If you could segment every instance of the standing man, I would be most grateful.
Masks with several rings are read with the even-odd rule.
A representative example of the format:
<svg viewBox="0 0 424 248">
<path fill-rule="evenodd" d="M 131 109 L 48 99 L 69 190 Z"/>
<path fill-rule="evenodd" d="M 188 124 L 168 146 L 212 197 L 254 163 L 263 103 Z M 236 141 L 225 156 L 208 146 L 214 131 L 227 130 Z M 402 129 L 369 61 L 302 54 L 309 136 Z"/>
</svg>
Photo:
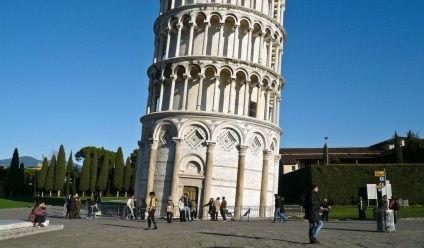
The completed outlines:
<svg viewBox="0 0 424 248">
<path fill-rule="evenodd" d="M 189 222 L 191 221 L 190 218 L 190 203 L 187 193 L 185 193 L 184 196 L 184 202 L 185 218 L 189 220 Z"/>
<path fill-rule="evenodd" d="M 223 222 L 226 222 L 227 209 L 227 203 L 224 196 L 222 198 L 221 206 L 220 204 L 221 215 L 223 219 Z"/>
<path fill-rule="evenodd" d="M 149 193 L 150 201 L 148 212 L 148 227 L 144 230 L 151 230 L 151 222 L 153 222 L 154 226 L 153 230 L 154 229 L 157 229 L 157 226 L 155 220 L 154 213 L 155 215 L 156 205 L 157 199 L 155 195 L 155 192 L 151 192 Z"/>
<path fill-rule="evenodd" d="M 319 232 L 323 225 L 323 223 L 320 215 L 319 212 L 322 208 L 320 205 L 319 199 L 317 195 L 318 190 L 319 190 L 317 185 L 312 183 L 311 190 L 307 193 L 306 198 L 306 208 L 305 213 L 307 221 L 308 219 L 309 225 L 309 235 L 310 243 L 313 244 L 319 244 L 319 241 L 317 240 L 317 236 Z"/>
<path fill-rule="evenodd" d="M 365 221 L 366 219 L 366 210 L 367 206 L 362 197 L 359 197 L 358 207 L 359 215 L 359 220 L 361 221 Z"/>
<path fill-rule="evenodd" d="M 131 219 L 131 220 L 135 219 L 134 212 L 135 204 L 134 200 L 134 196 L 131 196 L 127 202 L 127 208 L 129 212 Z"/>
<path fill-rule="evenodd" d="M 323 213 L 322 215 L 323 221 L 328 221 L 329 212 L 331 208 L 330 204 L 329 203 L 327 198 L 324 198 L 323 201 L 322 206 L 323 210 L 322 213 Z"/>
</svg>

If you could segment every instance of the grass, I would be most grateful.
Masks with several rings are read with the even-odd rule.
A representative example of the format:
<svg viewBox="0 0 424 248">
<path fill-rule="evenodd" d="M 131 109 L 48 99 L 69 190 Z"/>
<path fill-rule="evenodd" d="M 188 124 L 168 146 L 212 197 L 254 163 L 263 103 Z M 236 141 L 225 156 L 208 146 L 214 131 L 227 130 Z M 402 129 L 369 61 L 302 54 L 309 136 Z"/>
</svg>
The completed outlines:
<svg viewBox="0 0 424 248">
<path fill-rule="evenodd" d="M 358 213 L 357 206 L 333 206 L 331 210 L 330 211 L 329 218 L 332 219 L 358 219 Z M 420 205 L 412 205 L 408 207 L 402 207 L 398 212 L 398 218 L 424 218 L 424 206 Z M 376 206 L 369 206 L 366 211 L 366 215 L 367 219 L 373 219 L 373 210 Z"/>
</svg>

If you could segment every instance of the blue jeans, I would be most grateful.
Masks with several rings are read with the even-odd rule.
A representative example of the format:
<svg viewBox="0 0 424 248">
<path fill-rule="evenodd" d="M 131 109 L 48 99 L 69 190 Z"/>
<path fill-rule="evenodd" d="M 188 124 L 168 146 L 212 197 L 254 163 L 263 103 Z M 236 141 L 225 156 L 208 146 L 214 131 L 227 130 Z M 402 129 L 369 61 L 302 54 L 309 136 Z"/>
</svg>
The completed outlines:
<svg viewBox="0 0 424 248">
<path fill-rule="evenodd" d="M 275 222 L 277 218 L 277 216 L 280 216 L 281 220 L 279 221 L 284 220 L 284 221 L 288 220 L 288 217 L 285 216 L 284 213 L 280 212 L 280 208 L 277 208 L 275 211 L 275 213 L 274 217 L 273 222 Z"/>
<path fill-rule="evenodd" d="M 309 221 L 309 238 L 314 237 L 316 238 L 319 232 L 323 225 L 323 221 L 321 220 L 317 220 L 319 221 Z"/>
<path fill-rule="evenodd" d="M 185 214 L 186 220 L 187 218 L 190 222 L 190 207 L 189 206 L 185 206 Z"/>
</svg>

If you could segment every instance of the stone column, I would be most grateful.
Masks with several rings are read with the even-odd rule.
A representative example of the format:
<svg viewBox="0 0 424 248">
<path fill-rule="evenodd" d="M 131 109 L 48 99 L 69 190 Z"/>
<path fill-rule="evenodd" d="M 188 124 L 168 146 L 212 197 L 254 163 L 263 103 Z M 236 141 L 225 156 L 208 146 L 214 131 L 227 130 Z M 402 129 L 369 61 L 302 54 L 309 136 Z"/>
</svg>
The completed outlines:
<svg viewBox="0 0 424 248">
<path fill-rule="evenodd" d="M 204 206 L 203 202 L 202 197 L 201 198 L 203 192 L 202 191 L 202 187 L 198 187 L 198 194 L 197 205 L 198 207 L 197 212 L 198 210 L 197 217 L 198 219 L 202 217 L 203 209 L 203 204 Z"/>
<path fill-rule="evenodd" d="M 139 180 L 135 182 L 134 189 L 134 195 L 138 202 L 141 202 L 141 200 L 144 196 L 144 192 L 141 192 L 141 188 L 143 161 L 143 154 L 145 147 L 145 142 L 139 141 L 138 142 L 138 147 L 139 145 L 138 154 L 138 158 L 136 170 L 136 179 L 138 179 Z"/>
<path fill-rule="evenodd" d="M 183 76 L 185 80 L 184 81 L 184 87 L 182 103 L 182 108 L 183 110 L 187 110 L 187 102 L 188 86 L 188 80 L 191 78 L 189 74 L 184 74 Z"/>
<path fill-rule="evenodd" d="M 154 54 L 153 59 L 153 63 L 156 63 L 157 62 L 158 52 L 159 46 L 158 37 L 156 36 L 154 44 L 155 46 Z"/>
<path fill-rule="evenodd" d="M 238 45 L 239 25 L 235 25 L 234 37 L 233 50 L 233 58 L 238 58 Z"/>
<path fill-rule="evenodd" d="M 230 95 L 229 100 L 228 113 L 232 114 L 233 112 L 234 114 L 235 96 L 235 82 L 236 78 L 231 78 L 230 89 Z"/>
<path fill-rule="evenodd" d="M 270 113 L 269 114 L 270 98 L 270 90 L 268 86 L 266 90 L 265 101 L 265 121 L 269 121 L 269 117 Z"/>
<path fill-rule="evenodd" d="M 263 118 L 263 115 L 261 118 L 261 97 L 262 93 L 261 86 L 258 82 L 257 88 L 258 87 L 257 97 L 256 114 L 256 118 L 259 119 Z"/>
<path fill-rule="evenodd" d="M 269 157 L 271 153 L 272 152 L 268 150 L 264 150 L 263 154 L 263 158 L 262 177 L 261 182 L 260 201 L 259 216 L 261 217 L 265 217 L 266 209 L 267 197 L 268 185 L 267 187 L 268 181 L 268 171 Z"/>
<path fill-rule="evenodd" d="M 202 55 L 208 55 L 206 54 L 207 50 L 208 40 L 208 35 L 209 23 L 205 22 L 204 38 L 203 43 Z"/>
<path fill-rule="evenodd" d="M 148 97 L 146 109 L 146 114 L 150 114 L 151 112 L 151 103 L 153 92 L 153 77 L 150 77 L 148 91 L 149 91 L 148 93 Z"/>
<path fill-rule="evenodd" d="M 204 188 L 203 195 L 203 200 L 205 203 L 209 201 L 211 193 L 212 176 L 214 159 L 213 160 L 214 154 L 214 148 L 216 143 L 211 141 L 207 141 L 207 158 L 205 170 L 205 174 L 204 185 L 203 190 Z"/>
<path fill-rule="evenodd" d="M 219 100 L 218 89 L 220 81 L 219 82 L 220 78 L 219 76 L 215 76 L 214 92 L 213 99 L 213 108 L 212 108 L 214 112 L 217 112 L 218 110 Z"/>
<path fill-rule="evenodd" d="M 168 110 L 173 110 L 173 102 L 174 98 L 175 84 L 177 77 L 176 75 L 172 75 L 170 76 L 172 80 L 171 82 L 171 86 L 169 102 Z"/>
<path fill-rule="evenodd" d="M 279 167 L 280 167 L 279 164 L 281 157 L 281 155 L 274 155 L 274 175 L 273 188 L 273 192 L 276 193 L 278 192 L 279 188 L 278 189 L 279 179 L 279 174 L 280 176 Z"/>
<path fill-rule="evenodd" d="M 252 44 L 251 44 L 252 39 L 252 35 L 253 29 L 251 28 L 246 29 L 248 30 L 248 41 L 247 50 L 246 61 L 251 62 L 251 50 Z"/>
<path fill-rule="evenodd" d="M 156 164 L 157 152 L 158 140 L 153 140 L 152 145 L 151 143 L 151 148 L 149 164 L 147 179 L 146 190 L 145 200 L 149 199 L 149 192 L 153 192 L 154 176 Z"/>
<path fill-rule="evenodd" d="M 262 51 L 264 48 L 265 47 L 263 43 L 264 41 L 264 33 L 261 31 L 259 34 L 260 38 L 259 47 L 259 54 L 258 63 L 262 65 L 263 64 Z"/>
<path fill-rule="evenodd" d="M 157 111 L 156 106 L 156 100 L 157 102 L 156 95 L 156 85 L 158 81 L 159 80 L 153 80 L 153 84 L 152 88 L 153 88 L 152 92 L 152 96 L 150 105 L 151 107 L 151 111 L 149 112 L 155 112 Z"/>
<path fill-rule="evenodd" d="M 239 153 L 238 166 L 237 177 L 236 194 L 235 205 L 234 214 L 234 218 L 241 218 L 243 199 L 244 180 L 245 164 L 245 153 L 248 147 L 249 146 L 244 146 L 240 145 L 239 148 Z"/>
<path fill-rule="evenodd" d="M 194 28 L 194 24 L 193 22 L 189 22 L 190 26 L 189 44 L 188 51 L 188 55 L 192 55 L 193 38 Z"/>
<path fill-rule="evenodd" d="M 166 46 L 165 55 L 165 59 L 168 59 L 169 57 L 170 40 L 171 36 L 171 31 L 170 28 L 167 32 L 167 37 Z"/>
<path fill-rule="evenodd" d="M 201 110 L 202 95 L 203 85 L 203 80 L 205 76 L 203 74 L 199 74 L 199 83 L 198 94 L 197 99 L 196 110 Z"/>
<path fill-rule="evenodd" d="M 243 114 L 244 116 L 248 116 L 249 112 L 249 108 L 250 98 L 249 93 L 250 85 L 250 81 L 247 81 L 246 79 L 245 84 L 244 101 L 244 105 Z"/>
<path fill-rule="evenodd" d="M 281 98 L 282 97 L 278 96 L 277 101 L 277 109 L 276 122 L 275 122 L 278 127 L 279 124 L 280 114 L 280 110 Z"/>
<path fill-rule="evenodd" d="M 173 140 L 175 143 L 175 147 L 174 162 L 172 178 L 171 195 L 174 204 L 177 204 L 179 199 L 178 191 L 179 179 L 179 175 L 181 159 L 181 147 L 182 139 L 180 138 L 175 138 L 174 136 Z"/>
<path fill-rule="evenodd" d="M 281 5 L 280 0 L 278 0 L 277 7 L 277 15 L 276 19 L 278 23 L 280 20 L 280 10 L 281 12 L 280 7 Z"/>
<path fill-rule="evenodd" d="M 171 9 L 173 9 L 175 5 L 175 0 L 171 0 Z"/>
<path fill-rule="evenodd" d="M 268 60 L 268 66 L 271 70 L 272 68 L 272 55 L 273 39 L 274 38 L 270 37 L 269 42 Z"/>
<path fill-rule="evenodd" d="M 180 44 L 181 36 L 181 32 L 183 25 L 179 23 L 175 26 L 177 26 L 178 32 L 177 37 L 177 41 L 176 48 L 175 57 L 178 57 L 179 56 Z"/>
<path fill-rule="evenodd" d="M 159 103 L 158 112 L 162 111 L 163 95 L 164 90 L 164 86 L 165 78 L 161 77 L 160 84 L 160 90 Z"/>
<path fill-rule="evenodd" d="M 223 45 L 224 39 L 223 35 L 224 27 L 225 23 L 220 23 L 220 27 L 219 40 L 218 52 L 217 56 L 218 56 L 222 57 L 223 55 Z"/>
<path fill-rule="evenodd" d="M 160 39 L 159 44 L 158 53 L 158 57 L 157 61 L 162 61 L 163 59 L 164 54 L 163 53 L 163 46 L 164 36 L 162 32 L 160 32 L 159 35 L 159 41 Z"/>
</svg>

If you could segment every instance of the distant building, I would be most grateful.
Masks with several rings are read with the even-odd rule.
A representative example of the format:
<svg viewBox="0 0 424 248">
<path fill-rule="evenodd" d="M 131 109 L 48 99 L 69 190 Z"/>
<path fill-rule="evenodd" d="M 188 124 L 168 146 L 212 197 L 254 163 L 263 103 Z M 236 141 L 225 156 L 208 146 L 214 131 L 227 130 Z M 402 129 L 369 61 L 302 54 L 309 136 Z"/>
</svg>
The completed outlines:
<svg viewBox="0 0 424 248">
<path fill-rule="evenodd" d="M 330 160 L 333 158 L 337 158 L 340 162 L 340 164 L 363 164 L 384 163 L 388 157 L 392 155 L 394 147 L 394 137 L 385 141 L 366 147 L 328 148 Z M 280 151 L 281 158 L 280 163 L 280 171 L 282 175 L 305 167 L 322 163 L 323 157 L 323 148 L 281 148 Z M 406 137 L 399 137 L 400 141 L 401 147 L 405 146 Z"/>
</svg>

